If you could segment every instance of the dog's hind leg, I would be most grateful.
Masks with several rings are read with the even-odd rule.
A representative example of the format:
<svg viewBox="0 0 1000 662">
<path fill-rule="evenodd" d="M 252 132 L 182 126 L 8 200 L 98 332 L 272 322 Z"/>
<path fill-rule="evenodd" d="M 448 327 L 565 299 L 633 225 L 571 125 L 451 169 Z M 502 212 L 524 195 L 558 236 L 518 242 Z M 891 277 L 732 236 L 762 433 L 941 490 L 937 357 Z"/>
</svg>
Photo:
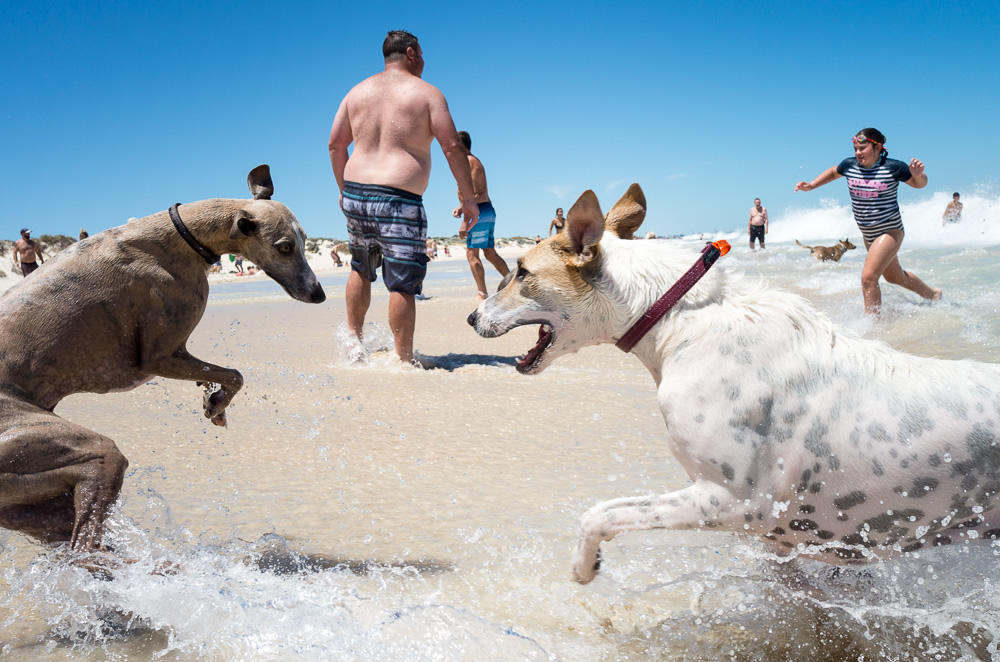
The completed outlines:
<svg viewBox="0 0 1000 662">
<path fill-rule="evenodd" d="M 213 392 L 206 391 L 204 399 L 204 414 L 215 424 L 222 426 L 226 425 L 225 409 L 243 385 L 243 376 L 237 371 L 208 363 L 194 357 L 185 350 L 179 350 L 171 356 L 148 362 L 142 370 L 164 377 L 181 380 L 196 381 L 199 385 L 218 384 L 219 388 Z"/>
<path fill-rule="evenodd" d="M 22 405 L 12 412 L 8 409 L 0 420 L 0 526 L 22 532 L 45 543 L 68 541 L 75 552 L 89 552 L 100 548 L 106 516 L 118 497 L 128 463 L 112 440 L 30 405 Z"/>
<path fill-rule="evenodd" d="M 620 498 L 599 503 L 584 514 L 572 566 L 574 578 L 581 583 L 587 583 L 595 577 L 599 564 L 598 555 L 600 543 L 624 532 L 659 528 L 674 529 L 688 529 L 713 528 L 733 530 L 742 524 L 744 509 L 743 501 L 737 501 L 725 487 L 705 481 L 698 481 L 693 485 L 678 491 L 662 495 Z"/>
</svg>

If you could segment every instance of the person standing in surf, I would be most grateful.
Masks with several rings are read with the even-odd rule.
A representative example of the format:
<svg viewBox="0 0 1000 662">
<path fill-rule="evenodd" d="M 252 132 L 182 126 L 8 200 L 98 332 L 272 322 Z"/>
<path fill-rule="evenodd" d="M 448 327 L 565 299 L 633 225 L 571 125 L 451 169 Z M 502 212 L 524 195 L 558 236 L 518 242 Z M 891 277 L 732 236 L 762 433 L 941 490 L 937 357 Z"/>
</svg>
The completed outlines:
<svg viewBox="0 0 1000 662">
<path fill-rule="evenodd" d="M 897 199 L 899 181 L 918 189 L 925 187 L 928 182 L 924 164 L 918 159 L 912 159 L 909 164 L 888 157 L 885 149 L 886 137 L 875 128 L 864 128 L 852 139 L 855 157 L 847 159 L 823 172 L 811 182 L 802 181 L 796 184 L 793 192 L 813 190 L 842 177 L 846 177 L 855 221 L 861 231 L 868 253 L 862 271 L 862 290 L 866 314 L 878 315 L 881 309 L 880 278 L 885 277 L 887 282 L 904 287 L 926 299 L 937 300 L 942 296 L 941 289 L 929 287 L 915 275 L 902 269 L 897 257 L 904 235 L 902 219 Z"/>
</svg>

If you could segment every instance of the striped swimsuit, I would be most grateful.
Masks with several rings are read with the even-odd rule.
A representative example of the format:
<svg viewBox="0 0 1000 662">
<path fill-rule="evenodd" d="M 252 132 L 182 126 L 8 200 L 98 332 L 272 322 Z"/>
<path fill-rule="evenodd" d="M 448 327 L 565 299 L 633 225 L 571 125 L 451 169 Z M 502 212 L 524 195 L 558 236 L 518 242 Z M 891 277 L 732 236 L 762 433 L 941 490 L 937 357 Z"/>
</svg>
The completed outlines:
<svg viewBox="0 0 1000 662">
<path fill-rule="evenodd" d="M 838 165 L 837 172 L 847 178 L 848 188 L 851 199 L 854 218 L 866 241 L 870 243 L 889 230 L 903 230 L 902 218 L 897 200 L 899 182 L 905 182 L 912 177 L 909 167 L 901 161 L 884 157 L 872 168 L 865 168 L 860 165 L 855 157 L 847 158 Z"/>
</svg>

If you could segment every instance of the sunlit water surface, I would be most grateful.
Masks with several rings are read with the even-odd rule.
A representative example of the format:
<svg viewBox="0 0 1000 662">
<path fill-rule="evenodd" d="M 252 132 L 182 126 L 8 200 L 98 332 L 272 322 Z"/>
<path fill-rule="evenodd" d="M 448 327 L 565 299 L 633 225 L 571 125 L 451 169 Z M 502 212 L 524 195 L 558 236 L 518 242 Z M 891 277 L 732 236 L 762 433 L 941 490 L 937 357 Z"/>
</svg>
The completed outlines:
<svg viewBox="0 0 1000 662">
<path fill-rule="evenodd" d="M 237 441 L 204 427 L 188 387 L 156 382 L 132 393 L 145 411 L 129 412 L 130 400 L 115 401 L 121 422 L 102 417 L 96 396 L 59 412 L 85 424 L 91 415 L 130 453 L 123 435 L 140 433 L 155 448 L 133 463 L 108 538 L 121 553 L 139 560 L 105 581 L 68 562 L 61 550 L 43 550 L 17 534 L 0 531 L 0 660 L 575 660 L 975 660 L 996 657 L 1000 627 L 1000 548 L 986 541 L 915 553 L 898 561 L 861 568 L 836 568 L 804 560 L 773 558 L 755 541 L 710 532 L 628 534 L 604 545 L 603 574 L 585 588 L 569 581 L 568 563 L 579 515 L 600 498 L 681 488 L 688 479 L 657 440 L 662 431 L 650 378 L 633 358 L 595 350 L 566 359 L 535 379 L 516 376 L 506 353 L 471 361 L 450 349 L 439 352 L 436 371 L 400 371 L 387 360 L 359 369 L 309 360 L 311 345 L 279 330 L 265 345 L 244 343 L 241 328 L 283 296 L 270 282 L 214 287 L 212 311 L 238 311 L 221 331 L 207 332 L 202 347 L 241 366 L 256 352 L 276 354 L 249 371 Z M 850 252 L 838 263 L 820 263 L 792 241 L 830 245 L 844 235 L 861 244 L 840 206 L 773 221 L 766 251 L 750 253 L 740 232 L 683 239 L 692 246 L 725 235 L 735 248 L 721 263 L 738 277 L 765 277 L 772 286 L 797 291 L 840 324 L 914 354 L 997 362 L 1000 341 L 996 291 L 1000 276 L 998 224 L 978 220 L 976 204 L 967 204 L 968 225 L 940 228 L 933 209 L 909 211 L 908 236 L 900 256 L 903 266 L 946 294 L 934 304 L 891 286 L 883 286 L 885 311 L 877 323 L 863 316 L 859 280 L 864 248 Z M 472 287 L 463 263 L 433 263 L 426 288 L 441 306 Z M 365 379 L 408 392 L 427 392 L 426 407 L 415 410 L 364 391 Z M 181 570 L 165 576 L 150 572 L 157 559 L 171 559 Z M 324 283 L 332 293 L 344 283 L 338 274 Z M 336 345 L 336 329 L 322 329 L 326 344 Z"/>
</svg>

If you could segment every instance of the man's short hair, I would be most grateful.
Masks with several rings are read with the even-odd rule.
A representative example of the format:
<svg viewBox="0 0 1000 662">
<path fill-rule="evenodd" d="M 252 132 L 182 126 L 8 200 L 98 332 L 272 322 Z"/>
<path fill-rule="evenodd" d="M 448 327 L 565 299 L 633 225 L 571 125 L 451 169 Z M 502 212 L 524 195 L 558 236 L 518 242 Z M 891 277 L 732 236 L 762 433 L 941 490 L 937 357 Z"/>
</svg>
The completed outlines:
<svg viewBox="0 0 1000 662">
<path fill-rule="evenodd" d="M 458 135 L 461 141 L 467 149 L 471 150 L 471 143 L 472 145 L 471 137 L 469 133 L 465 131 L 459 131 Z"/>
<path fill-rule="evenodd" d="M 956 197 L 960 197 L 960 194 L 958 192 L 954 192 L 956 193 L 953 193 L 953 198 Z"/>
<path fill-rule="evenodd" d="M 418 49 L 419 43 L 417 37 L 408 32 L 400 30 L 393 30 L 388 32 L 383 43 L 383 54 L 385 61 L 396 60 L 405 57 L 408 48 Z"/>
</svg>

